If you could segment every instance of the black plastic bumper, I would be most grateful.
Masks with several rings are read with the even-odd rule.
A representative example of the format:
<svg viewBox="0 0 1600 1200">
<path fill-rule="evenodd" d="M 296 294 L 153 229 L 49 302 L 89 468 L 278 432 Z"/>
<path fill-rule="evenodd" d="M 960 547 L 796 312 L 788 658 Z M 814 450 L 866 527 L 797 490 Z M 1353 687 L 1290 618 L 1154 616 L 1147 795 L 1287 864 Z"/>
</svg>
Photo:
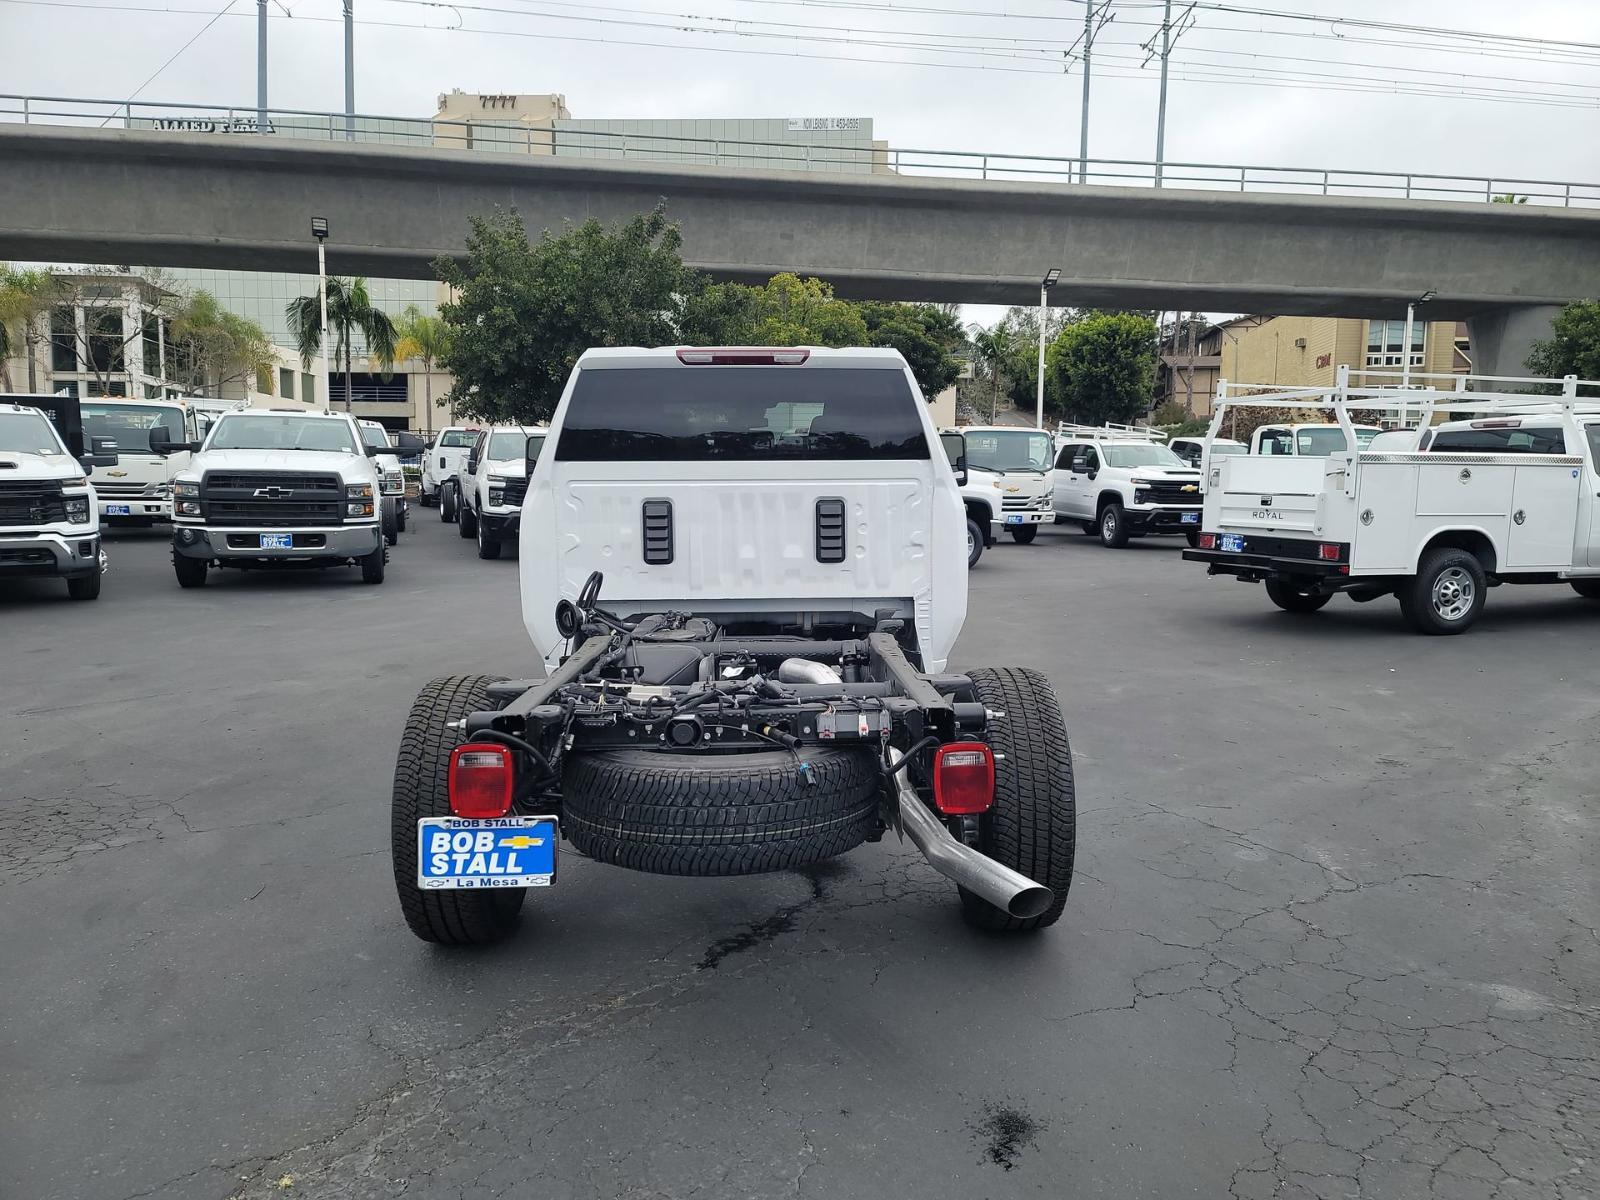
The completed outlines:
<svg viewBox="0 0 1600 1200">
<path fill-rule="evenodd" d="M 1171 509 L 1147 510 L 1124 508 L 1123 513 L 1126 525 L 1134 533 L 1198 533 L 1202 527 L 1198 519 L 1187 522 L 1183 521 L 1184 512 L 1192 512 L 1197 514 L 1201 511 L 1198 507 L 1192 510 Z"/>
<path fill-rule="evenodd" d="M 1254 581 L 1286 577 L 1307 578 L 1344 583 L 1348 581 L 1348 564 L 1262 554 L 1193 549 L 1183 550 L 1183 559 L 1209 563 L 1209 575 L 1230 574 L 1242 579 Z"/>
<path fill-rule="evenodd" d="M 478 518 L 486 536 L 504 540 L 515 536 L 519 533 L 521 512 L 520 510 L 505 514 L 479 513 Z"/>
</svg>

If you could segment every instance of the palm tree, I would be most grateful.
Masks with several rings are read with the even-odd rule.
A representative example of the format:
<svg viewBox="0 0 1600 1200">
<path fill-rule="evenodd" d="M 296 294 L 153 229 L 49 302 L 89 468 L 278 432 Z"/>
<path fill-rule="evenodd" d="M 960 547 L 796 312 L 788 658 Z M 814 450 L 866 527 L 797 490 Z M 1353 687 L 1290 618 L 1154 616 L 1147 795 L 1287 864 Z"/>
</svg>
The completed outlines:
<svg viewBox="0 0 1600 1200">
<path fill-rule="evenodd" d="M 56 285 L 54 277 L 46 270 L 20 270 L 0 262 L 0 387 L 9 392 L 12 387 L 6 360 L 13 354 L 12 326 L 21 327 L 23 352 L 27 363 L 29 392 L 38 391 L 34 348 L 37 343 L 36 321 L 38 317 L 49 310 L 55 298 Z"/>
<path fill-rule="evenodd" d="M 352 406 L 351 360 L 353 331 L 359 330 L 365 341 L 368 357 L 376 359 L 386 373 L 395 361 L 397 331 L 390 317 L 371 303 L 364 278 L 347 279 L 329 276 L 326 284 L 329 331 L 334 341 L 332 360 L 342 363 L 345 377 L 345 404 L 348 412 Z M 286 308 L 287 322 L 305 367 L 309 367 L 312 358 L 319 354 L 323 336 L 320 299 L 317 293 L 295 299 Z"/>
<path fill-rule="evenodd" d="M 399 326 L 400 337 L 395 349 L 396 357 L 401 360 L 420 359 L 424 367 L 426 406 L 425 429 L 430 441 L 432 432 L 431 376 L 435 363 L 450 352 L 451 332 L 449 325 L 441 318 L 424 314 L 414 305 L 408 305 L 402 314 Z"/>
<path fill-rule="evenodd" d="M 991 329 L 980 329 L 974 334 L 972 339 L 978 360 L 982 363 L 992 386 L 991 405 L 991 425 L 997 420 L 998 388 L 1004 365 L 1014 351 L 1014 342 L 1010 330 L 1003 326 L 998 325 Z"/>
</svg>

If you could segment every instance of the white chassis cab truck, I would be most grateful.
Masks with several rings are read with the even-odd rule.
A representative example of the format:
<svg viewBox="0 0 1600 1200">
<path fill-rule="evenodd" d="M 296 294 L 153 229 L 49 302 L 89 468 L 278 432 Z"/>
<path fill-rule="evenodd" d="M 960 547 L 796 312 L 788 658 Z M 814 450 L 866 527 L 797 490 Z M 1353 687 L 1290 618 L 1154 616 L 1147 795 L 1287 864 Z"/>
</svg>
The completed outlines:
<svg viewBox="0 0 1600 1200">
<path fill-rule="evenodd" d="M 95 493 L 86 476 L 94 466 L 114 466 L 118 460 L 114 441 L 103 436 L 90 437 L 87 454 L 75 397 L 31 396 L 7 397 L 0 405 L 0 577 L 51 576 L 65 579 L 69 596 L 75 600 L 91 600 L 99 597 L 105 564 Z"/>
<path fill-rule="evenodd" d="M 366 584 L 384 582 L 388 550 L 383 534 L 381 478 L 374 461 L 379 451 L 363 441 L 361 428 L 351 416 L 303 410 L 265 410 L 229 412 L 219 417 L 202 445 L 174 445 L 157 435 L 157 454 L 192 453 L 192 458 L 174 480 L 173 566 L 181 588 L 204 587 L 210 566 L 255 570 L 324 568 L 357 565 Z"/>
<path fill-rule="evenodd" d="M 480 559 L 499 559 L 504 541 L 515 539 L 519 532 L 523 502 L 528 486 L 527 462 L 535 461 L 547 431 L 546 427 L 503 425 L 482 429 L 457 474 L 454 486 L 458 532 L 462 538 L 475 538 Z"/>
<path fill-rule="evenodd" d="M 967 483 L 960 488 L 967 519 L 968 563 L 975 566 L 985 547 L 993 544 L 997 530 L 1009 533 L 1018 544 L 1031 544 L 1041 524 L 1052 520 L 1050 476 L 1052 453 L 1050 437 L 1044 430 L 1010 426 L 968 426 L 946 431 L 963 437 L 967 456 Z"/>
<path fill-rule="evenodd" d="M 458 472 L 479 432 L 478 428 L 463 426 L 449 426 L 439 432 L 424 453 L 419 492 L 420 502 L 425 506 L 432 504 L 440 508 L 442 521 L 447 523 L 455 519 L 453 504 L 452 487 Z"/>
<path fill-rule="evenodd" d="M 1047 679 L 1026 667 L 947 669 L 968 606 L 959 434 L 943 447 L 905 360 L 893 349 L 620 348 L 587 351 L 578 361 L 546 431 L 532 441 L 518 562 L 524 624 L 548 671 L 539 681 L 469 674 L 433 680 L 415 700 L 402 736 L 392 789 L 392 857 L 401 912 L 417 937 L 447 944 L 491 943 L 509 934 L 527 891 L 556 884 L 561 841 L 594 861 L 663 875 L 720 876 L 800 869 L 896 830 L 958 886 L 967 917 L 983 928 L 1020 931 L 1053 924 L 1061 914 L 1073 868 L 1075 812 L 1071 759 L 1060 709 Z"/>
<path fill-rule="evenodd" d="M 1347 368 L 1340 367 L 1336 388 L 1279 390 L 1220 382 L 1214 432 L 1230 403 L 1334 411 L 1346 445 L 1359 444 L 1351 410 L 1396 409 L 1416 415 L 1429 436 L 1426 450 L 1337 451 L 1322 457 L 1259 455 L 1217 457 L 1210 466 L 1200 544 L 1183 557 L 1208 564 L 1210 573 L 1263 582 L 1272 603 L 1291 613 L 1314 613 L 1340 592 L 1359 602 L 1394 594 L 1409 625 L 1426 634 L 1455 634 L 1467 630 L 1482 612 L 1488 589 L 1501 584 L 1567 583 L 1584 598 L 1600 599 L 1600 403 L 1578 398 L 1579 381 L 1410 375 L 1436 384 L 1402 391 L 1379 385 L 1351 387 Z M 1459 419 L 1432 425 L 1437 410 Z M 1529 394 L 1559 388 L 1560 396 Z"/>
</svg>

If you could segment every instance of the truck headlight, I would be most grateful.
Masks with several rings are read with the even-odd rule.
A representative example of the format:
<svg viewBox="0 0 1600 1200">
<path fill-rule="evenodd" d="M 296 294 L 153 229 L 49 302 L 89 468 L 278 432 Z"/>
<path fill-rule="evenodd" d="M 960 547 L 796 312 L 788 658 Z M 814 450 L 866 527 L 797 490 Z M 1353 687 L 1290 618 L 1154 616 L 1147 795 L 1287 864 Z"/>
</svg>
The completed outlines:
<svg viewBox="0 0 1600 1200">
<path fill-rule="evenodd" d="M 498 506 L 504 504 L 504 491 L 502 487 L 491 486 L 488 493 L 488 503 L 493 506 Z"/>
<path fill-rule="evenodd" d="M 67 520 L 72 523 L 86 523 L 89 518 L 89 501 L 87 496 L 66 497 L 64 504 Z"/>
<path fill-rule="evenodd" d="M 199 497 L 199 483 L 192 481 L 180 481 L 173 482 L 172 490 L 175 497 Z"/>
<path fill-rule="evenodd" d="M 201 513 L 201 508 L 198 500 L 188 499 L 180 499 L 175 501 L 175 515 L 199 517 Z"/>
<path fill-rule="evenodd" d="M 351 484 L 346 486 L 346 496 L 350 499 L 371 499 L 373 495 L 371 484 Z"/>
<path fill-rule="evenodd" d="M 351 517 L 369 517 L 373 515 L 373 505 L 370 499 L 362 502 L 347 502 L 347 515 Z"/>
</svg>

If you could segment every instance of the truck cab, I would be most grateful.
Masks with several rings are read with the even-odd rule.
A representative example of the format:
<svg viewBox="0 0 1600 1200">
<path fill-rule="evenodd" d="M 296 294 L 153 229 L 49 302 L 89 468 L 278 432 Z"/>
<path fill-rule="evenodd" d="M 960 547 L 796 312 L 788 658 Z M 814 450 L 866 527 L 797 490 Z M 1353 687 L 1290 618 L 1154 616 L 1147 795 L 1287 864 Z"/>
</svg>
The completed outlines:
<svg viewBox="0 0 1600 1200">
<path fill-rule="evenodd" d="M 117 460 L 115 444 L 103 436 L 91 437 L 87 454 L 74 397 L 21 397 L 37 404 L 0 403 L 0 577 L 52 576 L 64 579 L 71 599 L 90 600 L 98 597 L 107 560 L 102 547 L 96 496 L 87 476 L 94 467 L 115 467 Z"/>
<path fill-rule="evenodd" d="M 447 497 L 462 464 L 480 432 L 477 428 L 466 426 L 450 426 L 440 431 L 424 453 L 420 484 L 420 500 L 423 505 L 435 504 L 441 507 L 443 520 L 448 521 L 455 519 L 453 510 L 446 507 Z"/>
<path fill-rule="evenodd" d="M 158 399 L 141 400 L 109 397 L 80 400 L 85 437 L 106 437 L 118 445 L 118 461 L 115 467 L 96 469 L 92 476 L 102 520 L 109 525 L 145 526 L 172 521 L 172 479 L 188 465 L 188 452 L 180 451 L 164 457 L 152 448 L 152 438 L 179 445 L 199 442 L 204 436 L 194 409 L 185 401 Z"/>
<path fill-rule="evenodd" d="M 1305 424 L 1275 424 L 1258 427 L 1252 435 L 1249 452 L 1254 455 L 1273 456 L 1324 457 L 1349 449 L 1345 435 L 1338 423 L 1309 423 Z M 1357 449 L 1365 449 L 1368 443 L 1383 430 L 1378 426 L 1354 425 Z"/>
<path fill-rule="evenodd" d="M 367 419 L 357 419 L 363 443 L 379 473 L 382 493 L 382 514 L 385 537 L 390 545 L 398 544 L 398 534 L 406 529 L 409 516 L 409 509 L 402 465 L 393 445 L 388 430 L 378 421 Z"/>
<path fill-rule="evenodd" d="M 1169 450 L 1160 431 L 1116 425 L 1097 427 L 1063 424 L 1056 439 L 1057 453 L 1053 482 L 1053 509 L 1059 520 L 1076 522 L 1108 548 L 1124 548 L 1130 538 L 1164 534 L 1195 535 L 1201 527 L 1200 473 Z"/>
<path fill-rule="evenodd" d="M 1040 525 L 1052 519 L 1050 503 L 1050 473 L 1053 456 L 1049 434 L 1045 430 L 1011 426 L 966 426 L 944 432 L 962 434 L 966 446 L 967 482 L 960 489 L 967 520 L 969 565 L 975 565 L 984 547 L 992 545 L 997 531 L 1008 532 L 1019 545 L 1033 543 Z"/>
</svg>

